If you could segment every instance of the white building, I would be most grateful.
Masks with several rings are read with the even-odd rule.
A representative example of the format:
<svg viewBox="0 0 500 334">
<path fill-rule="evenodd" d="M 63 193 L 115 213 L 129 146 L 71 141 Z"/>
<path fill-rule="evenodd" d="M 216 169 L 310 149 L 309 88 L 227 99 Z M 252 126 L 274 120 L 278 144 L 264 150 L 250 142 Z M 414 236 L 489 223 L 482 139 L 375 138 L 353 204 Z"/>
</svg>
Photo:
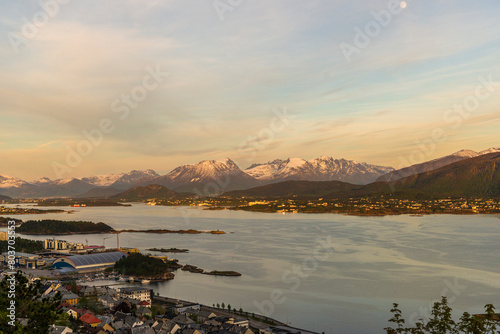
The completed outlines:
<svg viewBox="0 0 500 334">
<path fill-rule="evenodd" d="M 149 289 L 137 287 L 128 287 L 126 288 L 120 288 L 119 293 L 119 297 L 122 298 L 133 299 L 141 301 L 145 301 L 151 303 L 151 301 L 152 289 Z"/>
<path fill-rule="evenodd" d="M 68 242 L 64 240 L 46 239 L 44 241 L 44 248 L 46 249 L 59 250 L 80 250 L 84 249 L 84 245 L 81 243 L 76 243 Z"/>
</svg>

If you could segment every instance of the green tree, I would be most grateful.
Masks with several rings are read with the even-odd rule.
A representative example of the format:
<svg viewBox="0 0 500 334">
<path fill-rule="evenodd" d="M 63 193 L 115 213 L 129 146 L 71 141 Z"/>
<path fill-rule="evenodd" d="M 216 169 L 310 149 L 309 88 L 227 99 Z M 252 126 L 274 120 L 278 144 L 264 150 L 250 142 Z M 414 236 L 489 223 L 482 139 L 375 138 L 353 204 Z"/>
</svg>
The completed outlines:
<svg viewBox="0 0 500 334">
<path fill-rule="evenodd" d="M 77 294 L 77 290 L 78 292 L 76 281 L 73 279 L 71 282 L 71 292 L 75 293 L 76 294 Z"/>
<path fill-rule="evenodd" d="M 225 305 L 224 302 L 222 302 L 221 307 L 223 309 L 225 309 Z"/>
<path fill-rule="evenodd" d="M 78 304 L 81 308 L 85 308 L 91 311 L 95 314 L 103 314 L 105 309 L 103 304 L 102 303 L 97 297 L 96 295 L 92 295 L 94 296 L 83 297 L 80 299 Z"/>
<path fill-rule="evenodd" d="M 228 311 L 231 311 L 231 306 L 229 303 L 227 306 Z"/>
<path fill-rule="evenodd" d="M 218 302 L 216 305 L 217 308 L 220 308 L 220 304 Z"/>
<path fill-rule="evenodd" d="M 391 327 L 384 328 L 387 334 L 404 333 L 404 328 L 403 326 L 405 322 L 404 318 L 403 320 L 401 309 L 400 311 L 398 307 L 399 305 L 397 303 L 393 303 L 393 307 L 390 312 L 393 314 L 393 317 L 388 321 L 395 324 L 396 328 L 395 329 Z"/>
<path fill-rule="evenodd" d="M 54 298 L 42 297 L 41 285 L 40 281 L 30 284 L 27 278 L 19 270 L 15 275 L 5 276 L 0 283 L 0 332 L 7 334 L 15 333 L 16 334 L 43 334 L 47 333 L 50 325 L 55 323 L 59 316 L 56 310 L 61 301 L 61 296 L 58 292 Z M 11 300 L 15 300 L 15 316 L 14 326 L 9 325 L 10 318 L 7 309 L 11 304 Z M 18 319 L 25 318 L 29 319 L 26 327 L 21 326 Z M 11 290 L 11 286 L 15 287 L 15 299 L 10 297 Z M 11 281 L 14 277 L 15 281 Z"/>
<path fill-rule="evenodd" d="M 432 334 L 440 334 L 453 333 L 455 326 L 455 322 L 452 318 L 451 309 L 448 305 L 447 297 L 443 296 L 440 302 L 435 302 L 432 309 L 431 313 L 433 317 L 427 322 L 426 329 Z"/>
<path fill-rule="evenodd" d="M 494 334 L 497 328 L 497 322 L 494 320 L 495 316 L 495 307 L 491 304 L 487 304 L 486 306 L 485 304 L 486 319 L 485 326 L 487 333 L 492 333 Z"/>
<path fill-rule="evenodd" d="M 393 315 L 389 322 L 396 324 L 396 328 L 388 327 L 384 329 L 387 334 L 405 333 L 414 334 L 455 334 L 459 333 L 470 334 L 495 334 L 497 329 L 497 323 L 495 311 L 495 307 L 491 304 L 485 305 L 486 315 L 475 316 L 465 312 L 457 323 L 452 319 L 452 310 L 449 306 L 446 297 L 442 297 L 441 301 L 434 304 L 432 310 L 432 317 L 427 322 L 421 321 L 417 323 L 414 327 L 405 328 L 404 325 L 405 322 L 399 309 L 397 304 L 393 304 L 391 311 Z"/>
<path fill-rule="evenodd" d="M 471 316 L 468 312 L 464 312 L 457 326 L 458 331 L 461 333 L 471 334 L 475 334 L 484 333 L 484 322 L 479 318 L 475 316 Z"/>
</svg>

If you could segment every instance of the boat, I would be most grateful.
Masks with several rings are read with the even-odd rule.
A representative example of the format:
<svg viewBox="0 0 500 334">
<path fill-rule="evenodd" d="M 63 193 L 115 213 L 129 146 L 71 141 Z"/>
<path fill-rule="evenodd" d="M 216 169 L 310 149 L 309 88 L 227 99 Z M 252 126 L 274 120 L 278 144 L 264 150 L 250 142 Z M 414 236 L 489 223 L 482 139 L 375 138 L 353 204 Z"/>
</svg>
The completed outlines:
<svg viewBox="0 0 500 334">
<path fill-rule="evenodd" d="M 133 277 L 129 277 L 128 281 L 130 282 L 134 282 L 134 278 Z"/>
<path fill-rule="evenodd" d="M 150 283 L 150 280 L 145 279 L 141 280 L 142 285 L 143 284 L 147 284 Z"/>
</svg>

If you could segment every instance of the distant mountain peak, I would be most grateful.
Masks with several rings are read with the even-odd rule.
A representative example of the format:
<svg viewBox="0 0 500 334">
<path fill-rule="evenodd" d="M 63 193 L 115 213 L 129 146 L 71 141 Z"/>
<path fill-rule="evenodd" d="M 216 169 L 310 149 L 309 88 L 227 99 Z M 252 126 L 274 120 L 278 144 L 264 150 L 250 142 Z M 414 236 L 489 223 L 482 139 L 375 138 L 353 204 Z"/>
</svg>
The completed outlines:
<svg viewBox="0 0 500 334">
<path fill-rule="evenodd" d="M 15 177 L 13 177 L 6 175 L 0 175 L 0 188 L 4 188 L 19 187 L 26 185 L 28 185 L 28 183 L 27 182 Z"/>
<path fill-rule="evenodd" d="M 30 183 L 38 185 L 41 184 L 45 184 L 53 182 L 50 178 L 46 177 L 41 177 L 43 178 L 40 178 Z"/>
<path fill-rule="evenodd" d="M 467 158 L 476 157 L 480 155 L 480 154 L 472 150 L 468 149 L 465 149 L 458 151 L 450 155 L 455 156 L 465 157 Z"/>
<path fill-rule="evenodd" d="M 324 155 L 317 158 L 313 159 L 307 161 L 301 158 L 289 158 L 285 160 L 278 159 L 264 164 L 254 164 L 244 171 L 251 176 L 268 183 L 273 183 L 290 180 L 329 181 L 341 181 L 359 184 L 366 184 L 374 181 L 383 174 L 395 170 L 391 167 L 387 167 L 374 165 L 341 159 L 336 159 Z"/>
<path fill-rule="evenodd" d="M 492 153 L 496 153 L 500 152 L 500 149 L 494 148 L 489 149 L 478 152 L 468 149 L 463 149 L 452 154 L 442 157 L 410 166 L 388 173 L 380 177 L 377 181 L 384 181 L 382 182 L 395 181 L 407 177 L 418 174 L 435 170 L 451 164 L 462 160 L 474 158 L 479 157 L 486 154 Z"/>
</svg>

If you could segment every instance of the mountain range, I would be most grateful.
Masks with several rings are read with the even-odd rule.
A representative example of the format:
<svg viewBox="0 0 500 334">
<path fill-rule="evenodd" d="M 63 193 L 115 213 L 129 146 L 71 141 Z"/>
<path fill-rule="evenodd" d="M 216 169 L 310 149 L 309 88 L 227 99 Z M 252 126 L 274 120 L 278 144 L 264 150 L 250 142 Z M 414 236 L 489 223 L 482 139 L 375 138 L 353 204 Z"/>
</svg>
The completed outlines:
<svg viewBox="0 0 500 334">
<path fill-rule="evenodd" d="M 418 174 L 437 169 L 453 163 L 459 161 L 472 158 L 491 153 L 495 153 L 500 152 L 500 148 L 491 148 L 489 149 L 478 152 L 471 150 L 462 150 L 446 156 L 426 162 L 414 165 L 404 168 L 390 172 L 378 178 L 377 181 L 389 182 L 404 178 L 409 176 Z"/>
<path fill-rule="evenodd" d="M 133 188 L 154 185 L 163 186 L 176 193 L 193 193 L 199 196 L 207 196 L 218 195 L 225 192 L 242 190 L 291 181 L 314 181 L 319 188 L 326 189 L 324 184 L 320 186 L 318 182 L 335 181 L 329 184 L 338 186 L 345 192 L 361 189 L 366 185 L 377 188 L 374 184 L 388 182 L 395 184 L 408 177 L 436 170 L 455 163 L 485 156 L 500 151 L 497 147 L 479 152 L 463 150 L 447 156 L 398 170 L 388 167 L 342 159 L 336 159 L 325 156 L 310 160 L 298 158 L 278 159 L 265 163 L 255 164 L 244 170 L 240 169 L 231 159 L 207 160 L 195 164 L 181 165 L 165 175 L 161 175 L 150 169 L 142 171 L 133 170 L 127 173 L 92 176 L 88 177 L 51 180 L 45 177 L 31 182 L 0 174 L 0 195 L 16 198 L 80 197 L 110 197 Z M 340 185 L 345 183 L 351 186 Z"/>
<path fill-rule="evenodd" d="M 93 192 L 100 193 L 99 189 L 104 190 L 112 188 L 119 192 L 133 187 L 137 182 L 147 180 L 159 176 L 154 170 L 138 171 L 134 170 L 128 173 L 103 175 L 80 178 L 72 178 L 52 180 L 46 177 L 30 182 L 25 181 L 18 178 L 2 175 L 0 175 L 0 194 L 15 198 L 33 198 L 56 197 L 74 197 L 89 192 Z M 90 197 L 100 197 L 101 196 L 87 196 Z"/>
<path fill-rule="evenodd" d="M 310 197 L 341 198 L 389 194 L 393 197 L 397 197 L 406 199 L 425 198 L 469 197 L 476 198 L 500 198 L 500 153 L 489 153 L 455 162 L 437 169 L 413 175 L 391 182 L 376 182 L 366 185 L 358 185 L 337 181 L 318 182 L 312 181 L 287 181 L 244 190 L 227 192 L 222 195 L 228 197 L 258 197 L 262 198 L 283 197 Z"/>
<path fill-rule="evenodd" d="M 373 182 L 382 175 L 394 171 L 394 168 L 390 167 L 380 166 L 342 159 L 335 159 L 326 156 L 322 156 L 308 161 L 298 158 L 291 158 L 284 160 L 279 159 L 263 164 L 255 164 L 244 170 L 247 174 L 267 183 L 272 183 L 290 180 L 329 181 L 341 181 L 356 184 L 367 184 Z"/>
</svg>

